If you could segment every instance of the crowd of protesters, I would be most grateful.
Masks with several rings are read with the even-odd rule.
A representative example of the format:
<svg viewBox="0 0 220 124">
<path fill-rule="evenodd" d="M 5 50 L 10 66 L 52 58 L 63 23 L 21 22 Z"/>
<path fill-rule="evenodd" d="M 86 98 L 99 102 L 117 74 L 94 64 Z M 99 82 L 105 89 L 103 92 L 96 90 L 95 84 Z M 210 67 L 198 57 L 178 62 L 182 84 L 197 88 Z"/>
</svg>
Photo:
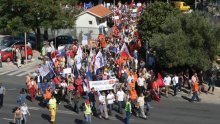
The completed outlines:
<svg viewBox="0 0 220 124">
<path fill-rule="evenodd" d="M 189 73 L 187 72 L 175 74 L 167 74 L 163 79 L 160 73 L 156 72 L 155 71 L 153 66 L 148 67 L 146 62 L 140 55 L 144 53 L 139 53 L 138 49 L 142 46 L 143 42 L 139 38 L 137 27 L 137 20 L 146 5 L 126 4 L 121 5 L 120 1 L 117 6 L 113 6 L 109 7 L 114 11 L 114 16 L 118 16 L 118 19 L 112 18 L 114 25 L 111 32 L 104 34 L 100 34 L 97 39 L 97 43 L 95 47 L 89 47 L 92 45 L 81 46 L 78 41 L 57 50 L 52 43 L 46 45 L 42 48 L 43 64 L 39 65 L 34 75 L 28 75 L 26 79 L 27 89 L 32 103 L 36 98 L 40 99 L 41 105 L 49 108 L 51 115 L 51 122 L 55 123 L 57 104 L 68 103 L 77 114 L 81 110 L 84 112 L 85 118 L 84 122 L 91 123 L 92 115 L 97 116 L 101 119 L 103 118 L 108 120 L 117 107 L 116 111 L 121 114 L 125 113 L 124 123 L 128 124 L 132 114 L 143 119 L 147 119 L 150 114 L 149 113 L 151 106 L 150 104 L 151 100 L 155 100 L 159 102 L 162 95 L 166 97 L 171 93 L 175 96 L 184 89 L 186 84 L 188 84 L 189 94 L 193 93 L 191 100 L 192 103 L 195 99 L 200 102 L 198 95 L 202 86 L 203 80 L 202 74 L 197 75 L 197 73 L 190 77 Z M 26 89 L 22 89 L 19 96 L 18 102 L 21 107 L 16 108 L 14 115 L 16 124 L 20 124 L 23 119 L 27 122 L 26 116 L 31 114 L 29 112 L 26 104 Z M 109 80 L 114 78 L 115 82 L 111 90 L 103 91 L 99 91 L 93 87 L 89 87 L 89 81 Z M 39 70 L 44 65 L 48 65 L 50 71 L 47 75 L 43 75 Z M 64 69 L 71 68 L 71 73 L 64 73 Z M 81 104 L 82 99 L 85 99 L 85 103 Z M 172 86 L 173 92 L 169 90 Z"/>
</svg>

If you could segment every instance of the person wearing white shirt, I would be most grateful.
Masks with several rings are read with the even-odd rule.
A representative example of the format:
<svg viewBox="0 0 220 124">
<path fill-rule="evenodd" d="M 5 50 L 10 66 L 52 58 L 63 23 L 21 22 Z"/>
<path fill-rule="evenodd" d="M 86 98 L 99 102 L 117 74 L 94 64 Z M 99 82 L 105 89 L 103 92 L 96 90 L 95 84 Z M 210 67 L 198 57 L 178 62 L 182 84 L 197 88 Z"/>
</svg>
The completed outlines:
<svg viewBox="0 0 220 124">
<path fill-rule="evenodd" d="M 143 93 L 144 88 L 145 80 L 142 74 L 140 74 L 140 76 L 137 81 L 138 88 L 137 91 L 138 94 Z"/>
<path fill-rule="evenodd" d="M 113 104 L 115 99 L 115 97 L 112 91 L 110 91 L 110 92 L 107 96 L 108 107 L 109 109 L 109 114 L 112 115 Z"/>
<path fill-rule="evenodd" d="M 5 87 L 2 86 L 2 83 L 0 83 L 0 108 L 3 107 L 3 100 L 5 93 L 6 90 Z"/>
<path fill-rule="evenodd" d="M 172 79 L 173 84 L 174 96 L 178 95 L 177 94 L 177 89 L 179 81 L 179 79 L 177 75 L 175 73 L 174 76 Z"/>
<path fill-rule="evenodd" d="M 20 109 L 21 110 L 24 122 L 24 124 L 27 124 L 28 120 L 27 122 L 27 115 L 29 115 L 30 117 L 30 115 L 27 105 L 24 103 L 23 103 Z"/>
<path fill-rule="evenodd" d="M 47 46 L 46 51 L 47 51 L 47 55 L 50 59 L 51 57 L 52 50 L 53 50 L 51 46 L 49 46 L 51 45 Z"/>
<path fill-rule="evenodd" d="M 142 117 L 146 119 L 147 118 L 145 114 L 144 107 L 145 109 L 145 103 L 143 93 L 141 93 L 137 100 L 139 108 L 139 114 L 141 114 L 141 118 Z M 138 115 L 137 114 L 137 116 L 138 116 Z"/>
<path fill-rule="evenodd" d="M 99 96 L 99 108 L 101 113 L 99 117 L 99 118 L 103 118 L 101 117 L 104 116 L 106 120 L 107 118 L 108 120 L 108 115 L 106 103 L 106 99 L 105 92 L 101 92 L 103 93 Z"/>
<path fill-rule="evenodd" d="M 166 97 L 168 97 L 169 92 L 169 88 L 171 84 L 171 77 L 168 75 L 166 75 L 165 79 L 164 77 L 165 90 Z"/>
<path fill-rule="evenodd" d="M 116 93 L 118 105 L 118 112 L 122 114 L 122 107 L 125 95 L 124 91 L 123 91 L 121 87 L 120 90 Z"/>
</svg>

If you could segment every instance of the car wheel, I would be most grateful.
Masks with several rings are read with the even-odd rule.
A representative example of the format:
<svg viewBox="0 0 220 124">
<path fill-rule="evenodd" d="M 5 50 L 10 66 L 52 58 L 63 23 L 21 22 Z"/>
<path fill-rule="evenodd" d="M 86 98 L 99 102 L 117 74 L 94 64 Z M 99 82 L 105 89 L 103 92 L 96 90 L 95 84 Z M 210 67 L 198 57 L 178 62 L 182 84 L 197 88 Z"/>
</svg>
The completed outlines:
<svg viewBox="0 0 220 124">
<path fill-rule="evenodd" d="M 32 55 L 28 55 L 27 59 L 30 60 L 32 59 Z"/>
<path fill-rule="evenodd" d="M 11 58 L 9 57 L 5 60 L 8 62 L 12 61 L 11 60 Z"/>
</svg>

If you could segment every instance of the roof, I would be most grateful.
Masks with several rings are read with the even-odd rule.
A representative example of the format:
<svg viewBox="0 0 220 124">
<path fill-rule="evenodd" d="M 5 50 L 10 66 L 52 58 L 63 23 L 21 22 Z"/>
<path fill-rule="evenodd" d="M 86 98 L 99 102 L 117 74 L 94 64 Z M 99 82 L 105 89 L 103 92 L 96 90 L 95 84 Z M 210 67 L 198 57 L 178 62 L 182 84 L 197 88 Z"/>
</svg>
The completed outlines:
<svg viewBox="0 0 220 124">
<path fill-rule="evenodd" d="M 101 4 L 98 5 L 93 7 L 89 9 L 78 15 L 78 16 L 88 12 L 89 13 L 98 17 L 101 18 L 105 17 L 111 14 L 113 12 L 111 11 L 107 8 L 105 7 Z"/>
</svg>

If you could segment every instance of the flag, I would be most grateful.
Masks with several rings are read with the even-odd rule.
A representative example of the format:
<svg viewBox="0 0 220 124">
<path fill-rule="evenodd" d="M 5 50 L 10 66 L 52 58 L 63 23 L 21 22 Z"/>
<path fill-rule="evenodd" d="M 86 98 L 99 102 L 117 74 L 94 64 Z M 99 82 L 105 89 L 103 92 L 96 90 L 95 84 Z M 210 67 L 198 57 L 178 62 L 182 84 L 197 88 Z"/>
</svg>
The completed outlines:
<svg viewBox="0 0 220 124">
<path fill-rule="evenodd" d="M 121 59 L 124 59 L 122 60 L 130 58 L 130 54 L 128 49 L 125 43 L 124 43 L 120 51 L 120 55 Z"/>
<path fill-rule="evenodd" d="M 99 51 L 95 58 L 95 68 L 98 69 L 104 66 L 104 59 L 102 54 L 101 51 Z"/>
<path fill-rule="evenodd" d="M 66 47 L 61 48 L 63 49 L 58 50 L 58 54 L 61 56 L 65 56 L 66 51 Z"/>
<path fill-rule="evenodd" d="M 92 74 L 90 70 L 89 62 L 87 60 L 87 63 L 86 74 L 89 81 L 93 80 L 92 79 Z"/>
<path fill-rule="evenodd" d="M 159 86 L 160 87 L 164 87 L 165 85 L 161 74 L 158 72 L 158 76 L 157 83 Z"/>
<path fill-rule="evenodd" d="M 74 65 L 74 70 L 73 71 L 75 79 L 77 78 L 79 74 L 78 75 L 78 71 L 75 64 Z"/>
<path fill-rule="evenodd" d="M 76 54 L 75 59 L 76 67 L 79 71 L 81 69 L 82 65 L 81 63 L 82 59 L 82 52 L 83 52 L 81 48 L 82 47 L 79 47 Z"/>
</svg>

